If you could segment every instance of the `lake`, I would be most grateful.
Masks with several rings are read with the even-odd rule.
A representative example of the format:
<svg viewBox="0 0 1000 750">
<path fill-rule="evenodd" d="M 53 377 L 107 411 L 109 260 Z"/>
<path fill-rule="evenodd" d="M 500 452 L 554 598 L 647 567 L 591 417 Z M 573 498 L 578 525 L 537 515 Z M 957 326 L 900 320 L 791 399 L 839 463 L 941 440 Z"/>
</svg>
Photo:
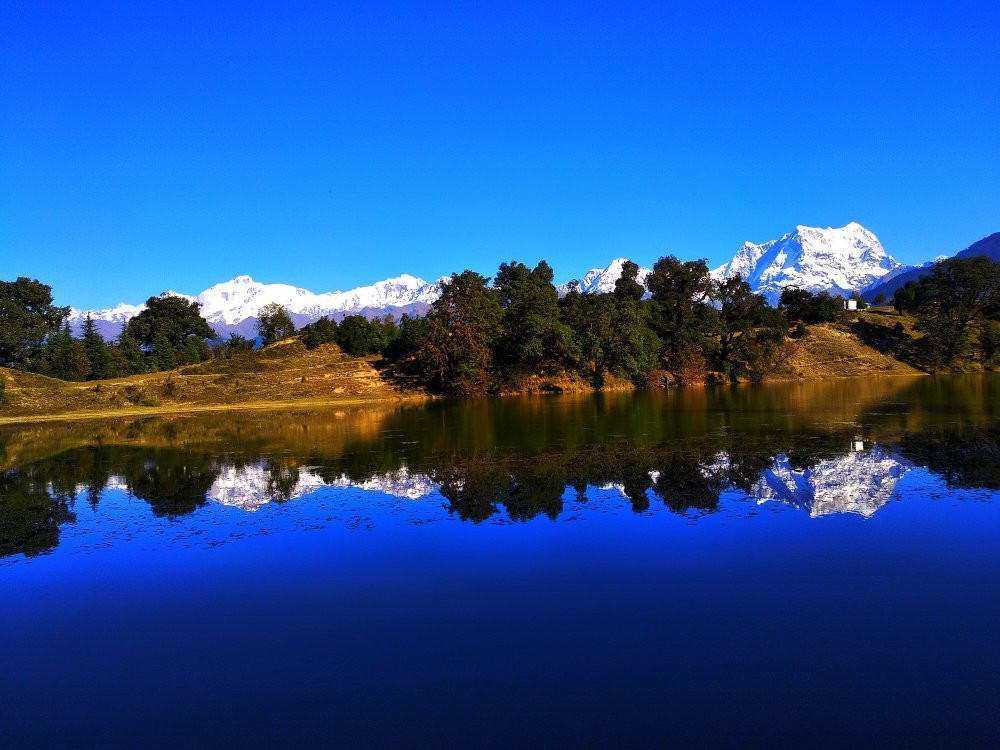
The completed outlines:
<svg viewBox="0 0 1000 750">
<path fill-rule="evenodd" d="M 683 390 L 126 419 L 0 427 L 0 744 L 4 747 L 337 747 L 998 746 L 1000 737 L 1000 377 L 981 376 L 841 380 Z"/>
</svg>

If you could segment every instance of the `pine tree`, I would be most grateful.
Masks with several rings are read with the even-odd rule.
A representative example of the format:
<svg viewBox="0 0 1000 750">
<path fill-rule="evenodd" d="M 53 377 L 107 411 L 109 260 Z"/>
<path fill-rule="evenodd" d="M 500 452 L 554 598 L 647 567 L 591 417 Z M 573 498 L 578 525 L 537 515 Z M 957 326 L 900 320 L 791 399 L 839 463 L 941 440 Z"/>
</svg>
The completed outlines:
<svg viewBox="0 0 1000 750">
<path fill-rule="evenodd" d="M 70 380 L 70 362 L 73 345 L 73 340 L 68 323 L 64 326 L 49 335 L 43 346 L 38 370 L 43 374 L 52 377 L 66 380 Z"/>
<path fill-rule="evenodd" d="M 94 322 L 88 314 L 84 324 L 82 341 L 84 349 L 91 364 L 90 379 L 104 379 L 114 377 L 115 375 L 112 359 L 106 342 L 96 328 Z"/>
<path fill-rule="evenodd" d="M 170 342 L 164 334 L 160 333 L 154 338 L 151 353 L 153 363 L 158 371 L 164 371 L 171 370 L 177 367 L 177 358 L 173 347 Z"/>
<path fill-rule="evenodd" d="M 147 364 L 146 357 L 141 347 L 136 339 L 128 333 L 127 329 L 123 329 L 117 341 L 117 348 L 123 365 L 121 374 L 133 375 L 143 373 L 147 371 Z"/>
</svg>

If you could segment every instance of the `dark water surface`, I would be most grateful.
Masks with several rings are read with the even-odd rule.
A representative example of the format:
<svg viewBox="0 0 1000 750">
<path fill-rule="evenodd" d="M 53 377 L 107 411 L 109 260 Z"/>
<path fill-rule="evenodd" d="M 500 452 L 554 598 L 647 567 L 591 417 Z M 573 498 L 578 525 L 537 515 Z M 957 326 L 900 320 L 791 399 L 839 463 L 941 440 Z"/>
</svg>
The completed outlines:
<svg viewBox="0 0 1000 750">
<path fill-rule="evenodd" d="M 998 746 L 1000 733 L 1000 377 L 853 380 L 656 393 L 545 397 L 346 410 L 267 412 L 0 428 L 0 747 L 336 747 Z"/>
</svg>

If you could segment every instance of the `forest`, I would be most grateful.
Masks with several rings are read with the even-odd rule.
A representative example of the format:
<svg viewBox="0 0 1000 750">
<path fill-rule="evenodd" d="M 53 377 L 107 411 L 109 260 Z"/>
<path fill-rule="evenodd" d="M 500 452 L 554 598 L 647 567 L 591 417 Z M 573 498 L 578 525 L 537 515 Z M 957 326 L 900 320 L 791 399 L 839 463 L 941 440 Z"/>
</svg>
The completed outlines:
<svg viewBox="0 0 1000 750">
<path fill-rule="evenodd" d="M 383 358 L 431 390 L 446 394 L 473 395 L 520 390 L 533 376 L 576 377 L 600 389 L 610 378 L 643 386 L 764 379 L 773 368 L 785 337 L 808 336 L 808 326 L 845 319 L 843 299 L 787 287 L 774 308 L 741 277 L 714 281 L 704 260 L 684 261 L 668 256 L 658 259 L 643 286 L 638 280 L 638 265 L 628 261 L 610 294 L 582 293 L 575 281 L 561 298 L 545 260 L 531 268 L 517 261 L 502 263 L 493 279 L 467 269 L 442 282 L 440 296 L 425 316 L 323 318 L 297 329 L 286 310 L 273 304 L 259 312 L 257 341 L 234 335 L 220 341 L 200 313 L 199 303 L 172 296 L 150 297 L 143 311 L 128 321 L 115 341 L 106 341 L 88 317 L 78 338 L 73 336 L 67 321 L 69 309 L 54 305 L 50 287 L 35 279 L 0 280 L 0 365 L 71 381 L 95 380 L 168 370 L 218 357 L 252 356 L 253 350 L 297 336 L 309 350 L 333 342 L 351 356 Z M 913 344 L 920 365 L 931 372 L 960 368 L 971 362 L 995 366 L 1000 350 L 1000 264 L 985 257 L 947 259 L 897 291 L 892 303 L 898 314 L 912 316 L 919 337 Z"/>
</svg>

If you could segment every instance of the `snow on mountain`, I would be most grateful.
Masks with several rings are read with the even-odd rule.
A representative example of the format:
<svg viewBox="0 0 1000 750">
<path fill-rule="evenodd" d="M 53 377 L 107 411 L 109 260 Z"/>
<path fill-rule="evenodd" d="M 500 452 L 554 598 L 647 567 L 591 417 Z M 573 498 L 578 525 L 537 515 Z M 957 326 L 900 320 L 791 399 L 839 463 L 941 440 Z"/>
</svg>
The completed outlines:
<svg viewBox="0 0 1000 750">
<path fill-rule="evenodd" d="M 629 259 L 623 258 L 615 258 L 607 267 L 591 269 L 579 281 L 579 291 L 586 293 L 610 293 L 614 291 L 617 280 L 621 277 L 624 264 Z M 645 280 L 651 272 L 648 268 L 640 267 L 637 277 L 638 282 L 645 286 Z M 556 286 L 560 297 L 564 296 L 569 290 L 570 282 Z"/>
<path fill-rule="evenodd" d="M 224 467 L 208 492 L 207 497 L 215 502 L 250 512 L 255 512 L 268 503 L 279 500 L 291 500 L 327 487 L 377 492 L 399 498 L 414 500 L 422 498 L 438 490 L 439 485 L 423 474 L 411 473 L 405 467 L 397 471 L 375 476 L 363 482 L 356 482 L 343 475 L 330 483 L 314 472 L 307 469 L 300 470 L 295 486 L 283 493 L 275 488 L 272 475 L 265 464 L 259 463 L 237 468 L 230 466 Z"/>
<path fill-rule="evenodd" d="M 235 333 L 250 336 L 256 335 L 257 316 L 262 308 L 272 302 L 285 306 L 296 324 L 300 326 L 326 316 L 339 319 L 351 314 L 361 314 L 370 317 L 388 314 L 398 317 L 404 313 L 423 314 L 439 294 L 438 282 L 429 283 L 410 275 L 405 274 L 370 285 L 343 292 L 314 293 L 308 290 L 284 284 L 262 284 L 245 275 L 210 287 L 195 297 L 174 292 L 164 292 L 162 296 L 177 296 L 201 303 L 201 313 L 219 336 Z M 131 305 L 122 303 L 112 308 L 92 311 L 71 310 L 69 321 L 74 331 L 79 332 L 88 313 L 97 325 L 99 331 L 107 338 L 115 337 L 127 321 L 145 308 L 141 305 Z"/>
<path fill-rule="evenodd" d="M 892 273 L 898 273 L 907 268 L 889 256 L 873 233 L 855 221 L 841 228 L 818 228 L 799 225 L 793 232 L 761 244 L 745 242 L 730 262 L 712 271 L 712 277 L 720 280 L 730 278 L 738 273 L 759 293 L 763 294 L 773 305 L 777 302 L 784 287 L 793 286 L 816 292 L 826 291 L 843 296 L 863 291 Z"/>
<path fill-rule="evenodd" d="M 852 452 L 840 457 L 820 462 L 808 470 L 794 470 L 786 456 L 778 456 L 772 468 L 763 472 L 752 493 L 758 504 L 776 501 L 806 510 L 814 517 L 838 513 L 851 513 L 869 517 L 889 501 L 900 478 L 914 468 L 911 462 L 888 452 L 878 445 L 869 450 Z"/>
</svg>

